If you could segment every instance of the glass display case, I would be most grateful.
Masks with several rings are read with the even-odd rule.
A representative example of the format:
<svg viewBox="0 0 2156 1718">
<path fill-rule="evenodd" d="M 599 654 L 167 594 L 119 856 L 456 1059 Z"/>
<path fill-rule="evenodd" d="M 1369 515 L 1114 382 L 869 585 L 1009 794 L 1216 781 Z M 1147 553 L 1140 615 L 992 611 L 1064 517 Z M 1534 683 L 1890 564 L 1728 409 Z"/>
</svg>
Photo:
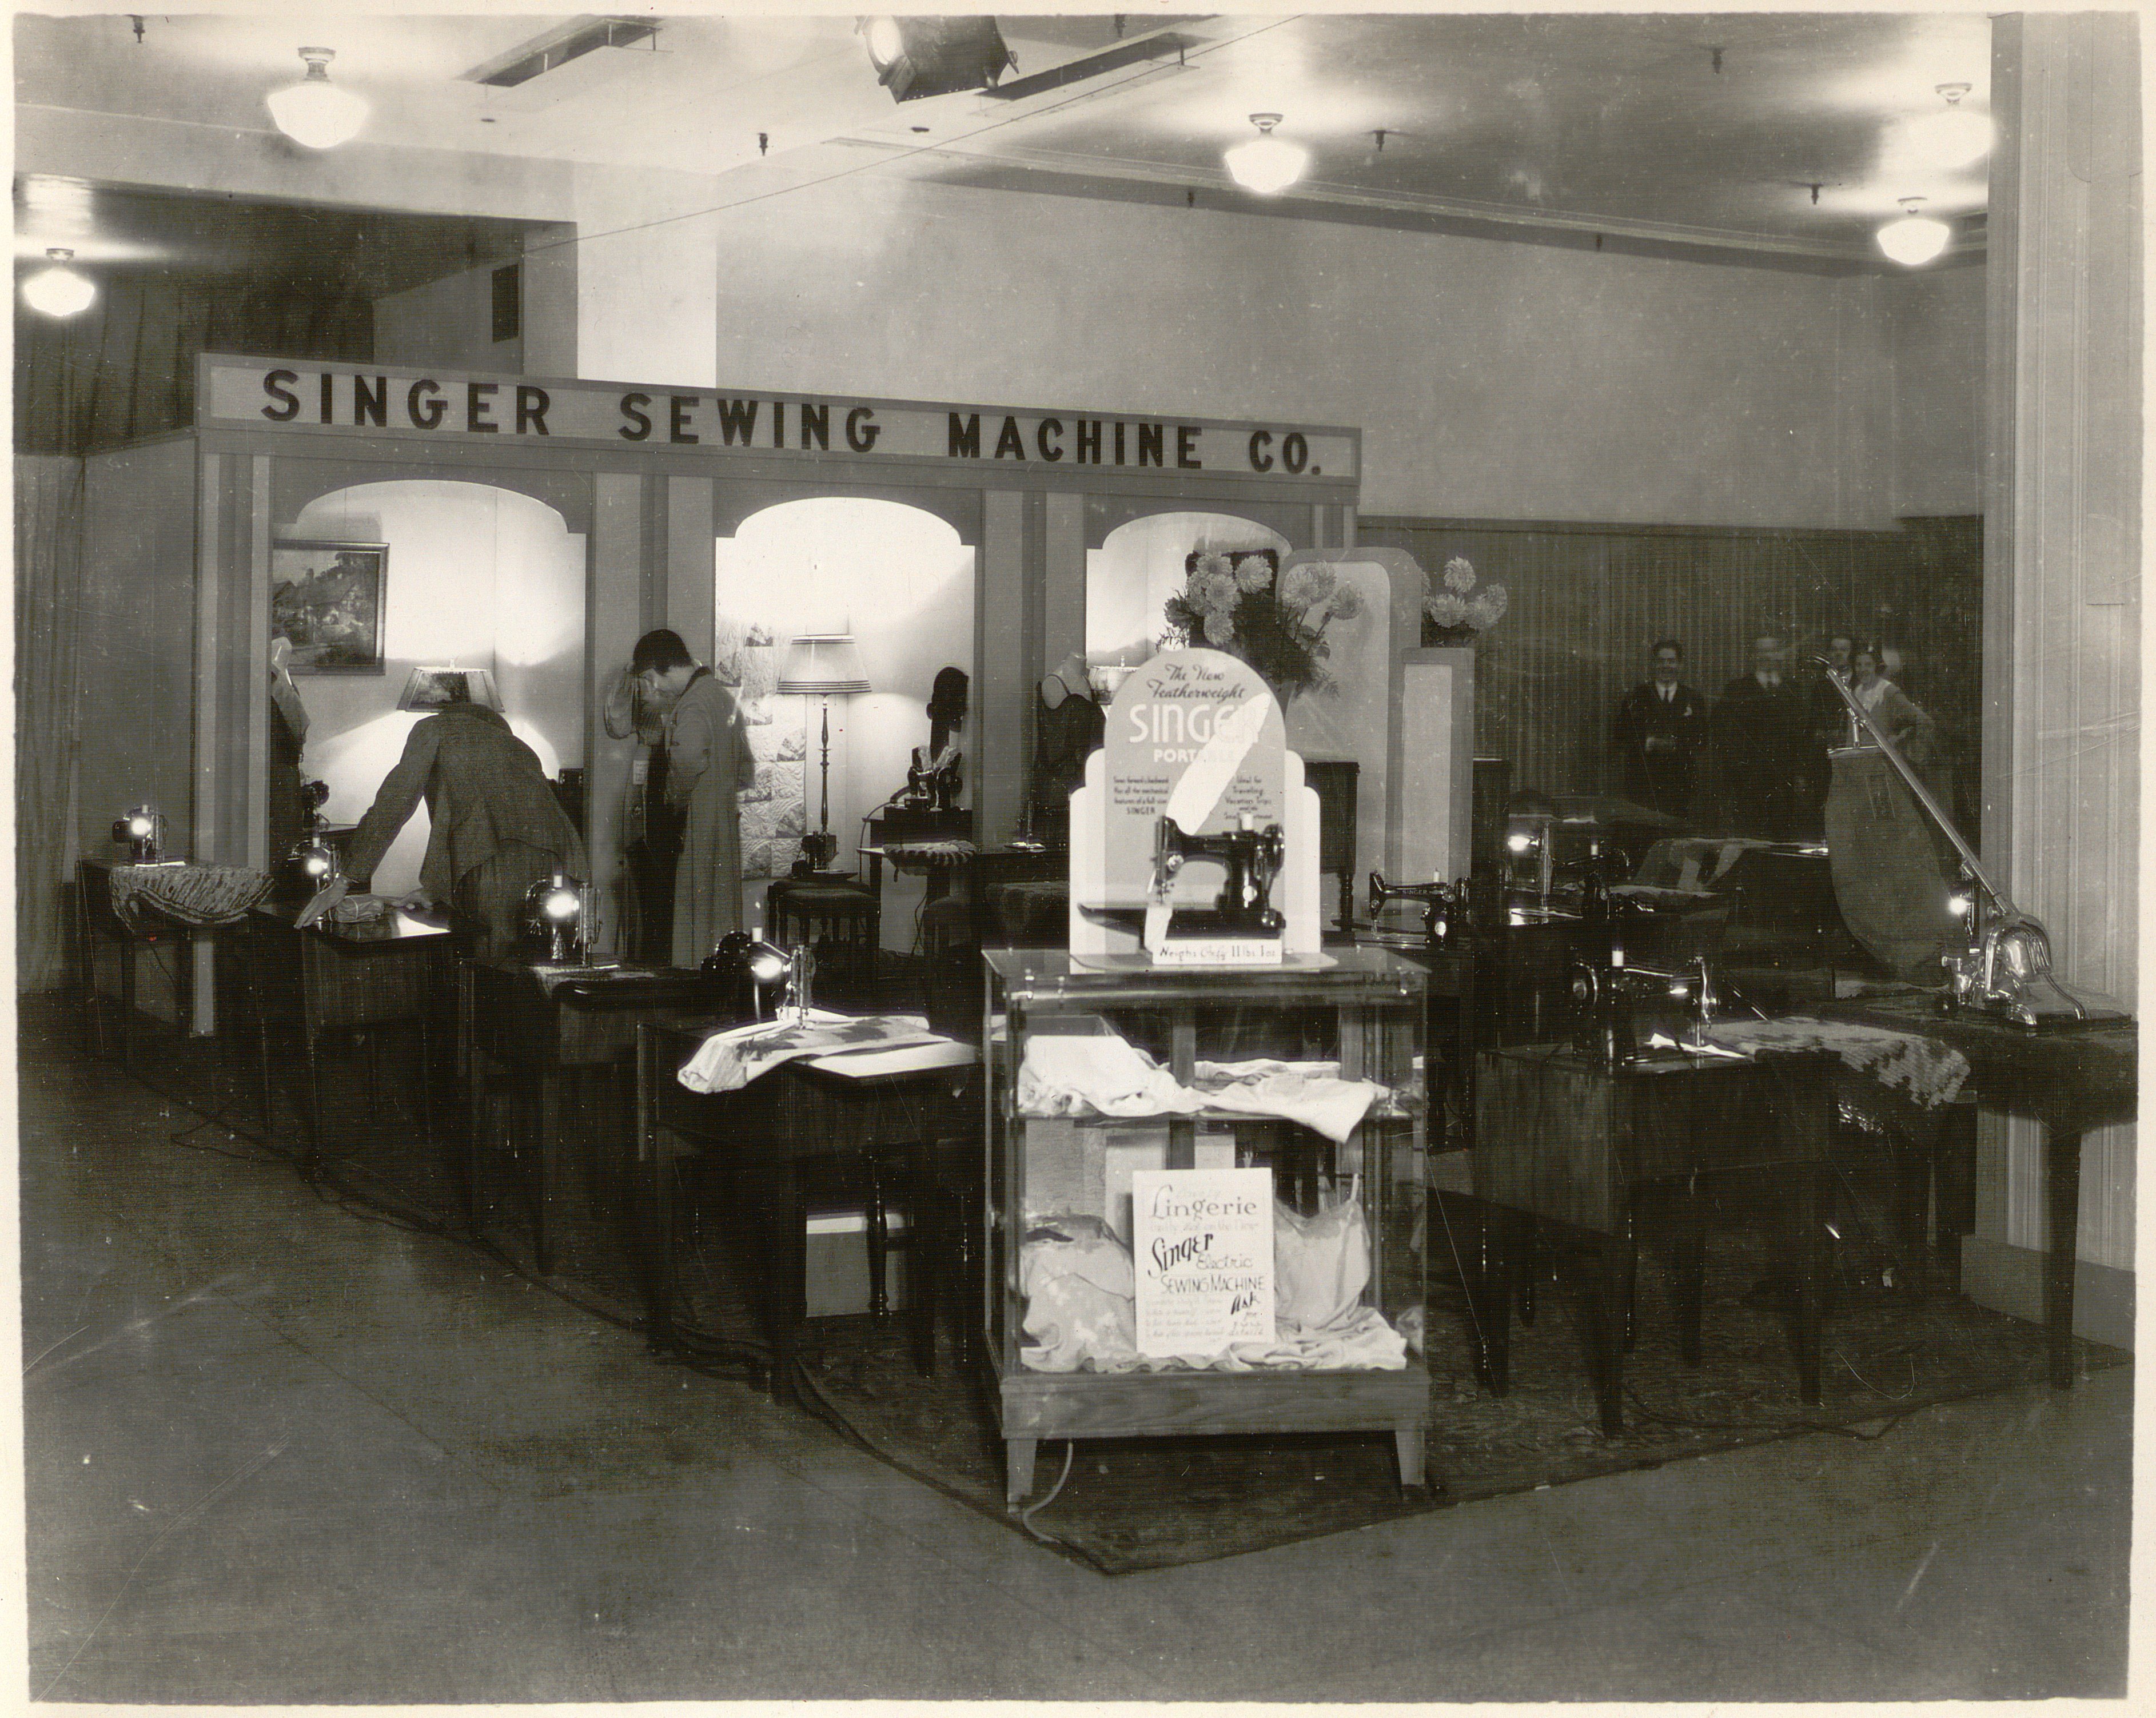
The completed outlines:
<svg viewBox="0 0 2156 1718">
<path fill-rule="evenodd" d="M 1264 969 L 1091 968 L 1059 950 L 986 951 L 987 1151 L 983 1247 L 986 1348 L 994 1368 L 1010 1507 L 1030 1492 L 1039 1440 L 1322 1431 L 1393 1432 L 1403 1487 L 1421 1485 L 1429 1384 L 1420 1351 L 1424 1282 L 1418 1227 L 1426 1127 L 1421 1071 L 1427 974 L 1419 964 L 1382 948 L 1341 948 Z M 1232 1187 L 1240 1218 L 1173 1223 Z M 1262 1290 L 1251 1293 L 1224 1266 L 1261 1260 Z M 1235 1319 L 1235 1339 L 1219 1344 L 1214 1315 Z"/>
</svg>

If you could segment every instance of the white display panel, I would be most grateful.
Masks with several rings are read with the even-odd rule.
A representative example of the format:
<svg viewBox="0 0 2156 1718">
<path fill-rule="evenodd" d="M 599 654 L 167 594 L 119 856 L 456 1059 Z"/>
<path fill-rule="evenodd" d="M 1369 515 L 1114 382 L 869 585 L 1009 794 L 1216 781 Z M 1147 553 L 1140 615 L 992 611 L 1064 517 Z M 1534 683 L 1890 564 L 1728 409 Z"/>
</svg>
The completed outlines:
<svg viewBox="0 0 2156 1718">
<path fill-rule="evenodd" d="M 1473 756 L 1473 652 L 1468 649 L 1433 649 L 1408 652 L 1403 658 L 1398 766 L 1394 774 L 1399 794 L 1398 881 L 1455 880 L 1469 873 Z"/>
</svg>

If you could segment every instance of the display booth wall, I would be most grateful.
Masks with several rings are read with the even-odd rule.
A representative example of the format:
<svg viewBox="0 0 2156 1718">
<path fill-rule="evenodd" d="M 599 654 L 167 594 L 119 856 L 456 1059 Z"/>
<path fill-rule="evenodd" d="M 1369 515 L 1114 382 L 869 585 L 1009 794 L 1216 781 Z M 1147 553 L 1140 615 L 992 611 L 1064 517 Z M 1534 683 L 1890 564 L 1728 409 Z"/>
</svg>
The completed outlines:
<svg viewBox="0 0 2156 1718">
<path fill-rule="evenodd" d="M 874 692 L 832 703 L 832 828 L 850 861 L 863 817 L 902 782 L 907 751 L 927 739 L 924 704 L 937 669 L 960 666 L 972 677 L 968 787 L 978 840 L 999 843 L 1015 832 L 1029 777 L 1035 687 L 1047 668 L 1086 642 L 1090 560 L 1117 528 L 1164 513 L 1209 512 L 1251 522 L 1293 549 L 1343 549 L 1353 541 L 1361 443 L 1354 430 L 919 403 L 793 397 L 215 356 L 201 360 L 193 433 L 88 460 L 83 544 L 95 578 L 83 616 L 85 678 L 116 720 L 85 721 L 73 849 L 101 854 L 116 810 L 149 798 L 191 858 L 265 865 L 270 600 L 281 547 L 297 541 L 384 546 L 379 673 L 301 675 L 311 718 L 306 772 L 330 782 L 333 818 L 362 813 L 414 719 L 393 710 L 410 666 L 443 660 L 494 671 L 512 724 L 550 768 L 586 769 L 588 841 L 600 884 L 620 883 L 622 816 L 637 743 L 608 737 L 596 716 L 637 635 L 668 624 L 742 694 L 757 727 L 761 809 L 749 810 L 751 870 L 782 871 L 816 797 L 812 709 L 775 694 L 777 666 L 792 635 L 844 627 L 859 637 Z M 376 878 L 385 892 L 415 882 L 424 810 Z"/>
</svg>

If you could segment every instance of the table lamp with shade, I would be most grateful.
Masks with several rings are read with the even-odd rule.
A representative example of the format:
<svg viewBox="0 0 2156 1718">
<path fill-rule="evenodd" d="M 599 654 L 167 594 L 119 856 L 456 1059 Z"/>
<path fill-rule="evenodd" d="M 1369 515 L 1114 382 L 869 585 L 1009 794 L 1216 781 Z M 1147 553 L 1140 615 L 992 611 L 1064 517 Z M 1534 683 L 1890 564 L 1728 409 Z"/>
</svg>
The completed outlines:
<svg viewBox="0 0 2156 1718">
<path fill-rule="evenodd" d="M 821 740 L 821 797 L 819 829 L 802 837 L 802 850 L 818 870 L 828 869 L 835 854 L 836 844 L 829 826 L 829 698 L 871 691 L 854 638 L 848 633 L 800 635 L 792 641 L 776 687 L 779 694 L 819 696 L 822 700 Z"/>
<path fill-rule="evenodd" d="M 471 703 L 499 711 L 503 708 L 490 671 L 484 669 L 461 669 L 448 664 L 414 666 L 410 671 L 396 707 L 402 712 L 425 712 L 437 710 L 452 704 Z"/>
</svg>

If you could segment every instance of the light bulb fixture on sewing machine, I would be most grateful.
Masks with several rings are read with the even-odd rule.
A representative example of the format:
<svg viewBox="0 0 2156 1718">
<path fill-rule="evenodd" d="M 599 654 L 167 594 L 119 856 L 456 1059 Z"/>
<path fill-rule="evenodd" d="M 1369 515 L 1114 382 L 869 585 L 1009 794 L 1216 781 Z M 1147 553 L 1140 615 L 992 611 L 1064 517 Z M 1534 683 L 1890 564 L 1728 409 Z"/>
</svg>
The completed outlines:
<svg viewBox="0 0 2156 1718">
<path fill-rule="evenodd" d="M 557 869 L 547 879 L 534 884 L 526 893 L 520 916 L 520 932 L 526 944 L 547 964 L 564 964 L 582 961 L 587 924 L 586 884 Z"/>
<path fill-rule="evenodd" d="M 788 951 L 747 931 L 727 932 L 701 964 L 701 970 L 726 982 L 734 992 L 733 1000 L 741 1011 L 757 1019 L 766 1018 L 766 1001 L 771 998 L 773 1016 L 792 1008 L 804 1023 L 811 1005 L 809 993 L 815 964 L 813 947 L 805 944 Z"/>
<path fill-rule="evenodd" d="M 115 843 L 127 845 L 129 862 L 141 864 L 162 864 L 166 820 L 152 806 L 146 803 L 126 811 L 112 823 L 111 838 Z"/>
</svg>

